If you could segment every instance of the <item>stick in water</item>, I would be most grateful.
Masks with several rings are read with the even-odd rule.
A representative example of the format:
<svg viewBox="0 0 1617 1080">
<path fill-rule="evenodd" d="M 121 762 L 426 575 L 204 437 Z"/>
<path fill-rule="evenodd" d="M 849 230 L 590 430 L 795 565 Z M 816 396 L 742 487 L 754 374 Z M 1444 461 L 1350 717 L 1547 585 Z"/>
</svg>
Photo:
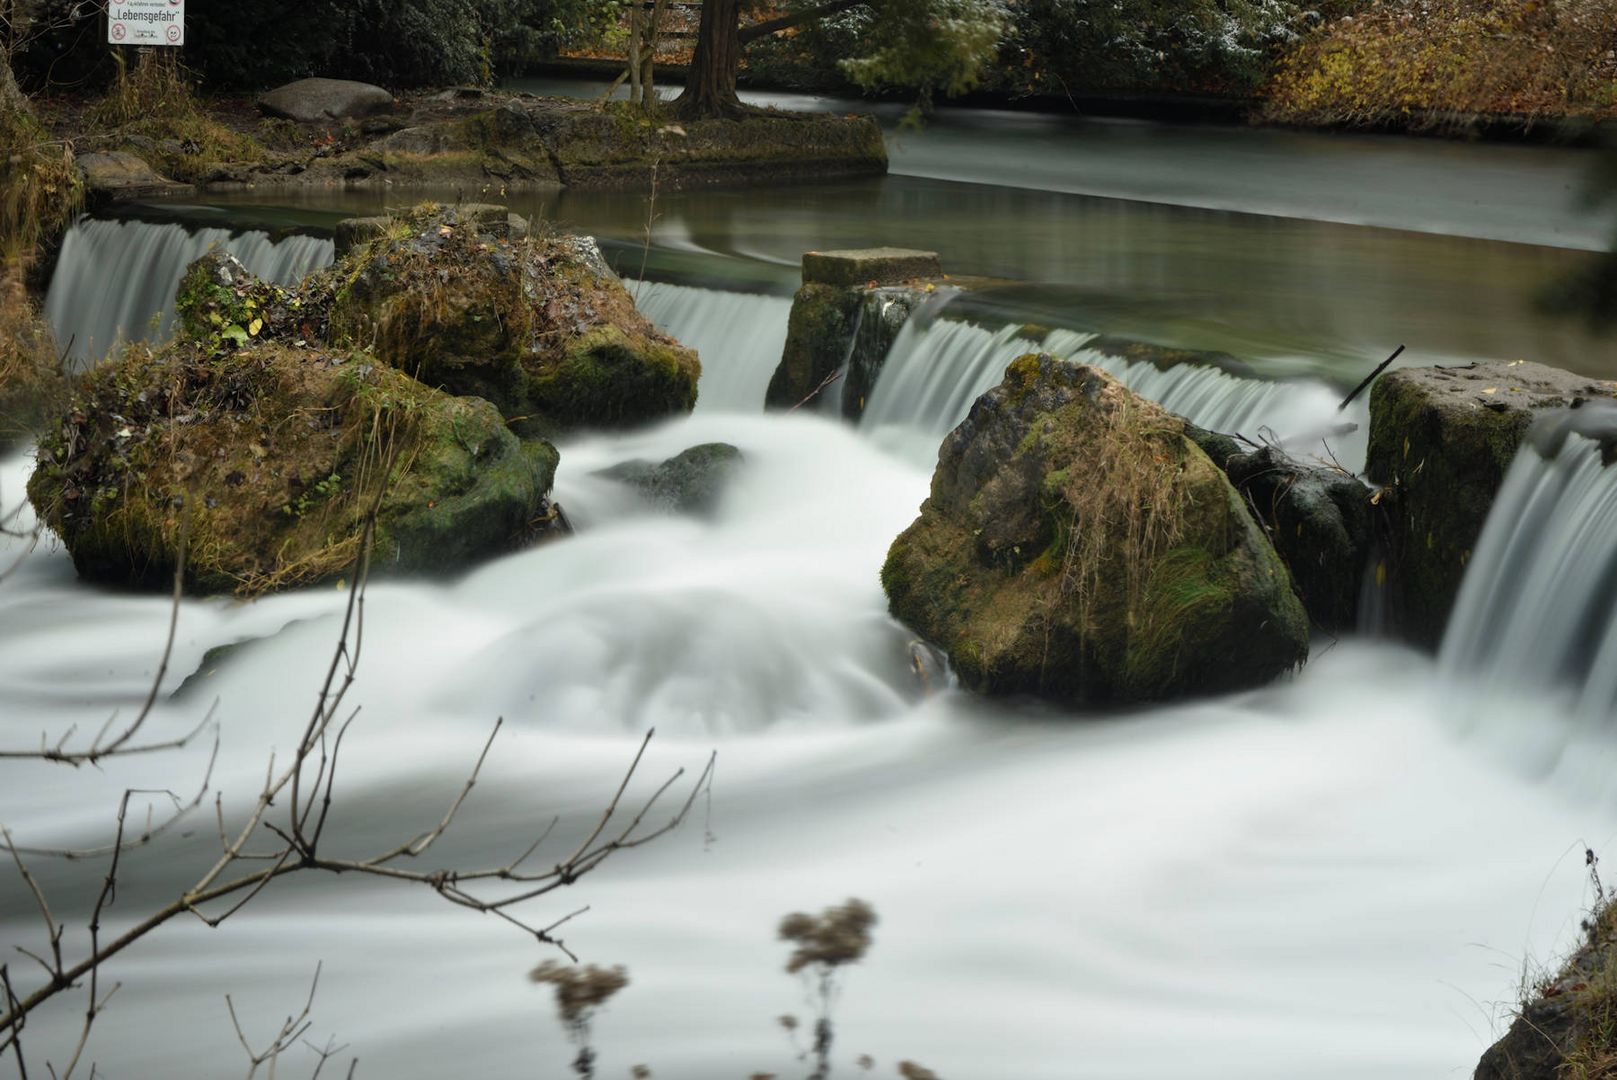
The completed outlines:
<svg viewBox="0 0 1617 1080">
<path fill-rule="evenodd" d="M 1358 396 L 1405 350 L 1405 346 L 1401 344 L 1389 357 L 1378 366 L 1357 386 L 1345 397 L 1339 406 L 1339 410 L 1344 409 Z"/>
</svg>

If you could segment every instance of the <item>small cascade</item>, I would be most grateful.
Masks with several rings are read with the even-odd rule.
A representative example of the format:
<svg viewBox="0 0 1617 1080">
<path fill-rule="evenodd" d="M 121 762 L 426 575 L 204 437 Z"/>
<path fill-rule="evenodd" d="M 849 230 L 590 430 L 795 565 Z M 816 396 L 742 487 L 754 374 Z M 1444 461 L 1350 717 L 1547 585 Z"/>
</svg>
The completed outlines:
<svg viewBox="0 0 1617 1080">
<path fill-rule="evenodd" d="M 784 348 L 791 301 L 783 297 L 724 291 L 658 282 L 626 280 L 625 284 L 635 298 L 637 306 L 657 327 L 698 351 L 702 365 L 697 412 L 756 412 L 762 409 L 766 389 Z"/>
<path fill-rule="evenodd" d="M 81 220 L 65 235 L 44 311 L 67 357 L 81 367 L 96 362 L 121 340 L 164 341 L 172 331 L 174 294 L 187 265 L 214 247 L 221 247 L 237 256 L 252 273 L 266 280 L 289 284 L 333 261 L 333 243 L 328 239 L 293 234 L 278 240 L 261 231 L 234 232 L 217 228 L 188 229 L 178 224 L 91 218 Z"/>
<path fill-rule="evenodd" d="M 1271 439 L 1297 454 L 1333 454 L 1345 467 L 1358 468 L 1364 460 L 1367 420 L 1364 404 L 1342 413 L 1336 391 L 1320 380 L 1269 380 L 1240 377 L 1213 367 L 1184 363 L 1161 369 L 1148 361 L 1130 361 L 1087 347 L 1094 335 L 1066 330 L 1052 331 L 1040 342 L 1013 325 L 994 331 L 957 320 L 941 319 L 928 323 L 912 319 L 897 336 L 865 413 L 864 426 L 875 430 L 903 428 L 926 436 L 933 447 L 959 423 L 979 396 L 1000 382 L 1010 361 L 1028 352 L 1044 351 L 1106 370 L 1135 392 L 1207 429 Z"/>
<path fill-rule="evenodd" d="M 1617 713 L 1617 469 L 1606 466 L 1598 437 L 1617 435 L 1617 409 L 1589 407 L 1541 418 L 1510 467 L 1469 564 L 1442 644 L 1441 663 L 1448 672 L 1502 693 L 1564 690 L 1571 695 L 1566 710 L 1575 722 L 1604 728 Z"/>
</svg>

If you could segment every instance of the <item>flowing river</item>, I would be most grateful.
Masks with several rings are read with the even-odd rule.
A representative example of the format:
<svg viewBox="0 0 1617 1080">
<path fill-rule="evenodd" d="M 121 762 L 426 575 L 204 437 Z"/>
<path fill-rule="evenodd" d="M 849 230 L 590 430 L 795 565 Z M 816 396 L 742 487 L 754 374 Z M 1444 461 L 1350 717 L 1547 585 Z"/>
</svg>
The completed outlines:
<svg viewBox="0 0 1617 1080">
<path fill-rule="evenodd" d="M 1520 986 L 1574 939 L 1587 901 L 1582 849 L 1617 850 L 1611 607 L 1617 491 L 1580 435 L 1521 455 L 1468 576 L 1455 624 L 1438 659 L 1366 636 L 1316 641 L 1306 669 L 1269 689 L 1184 705 L 1078 718 L 1032 702 L 991 702 L 915 676 L 911 635 L 888 617 L 877 574 L 888 546 L 925 497 L 938 442 L 1011 358 L 1034 346 L 1087 360 L 1090 333 L 1118 332 L 1239 355 L 1246 369 L 1113 370 L 1140 391 L 1209 425 L 1264 432 L 1360 465 L 1364 433 L 1331 434 L 1342 392 L 1401 342 L 1412 362 L 1521 357 L 1617 376 L 1612 345 L 1535 310 L 1535 290 L 1586 260 L 1600 230 L 1567 209 L 1585 160 L 1574 152 L 1076 122 L 963 112 L 894 147 L 895 175 L 876 181 L 767 190 L 533 197 L 515 208 L 597 233 L 648 315 L 703 353 L 701 402 L 693 415 L 635 433 L 565 440 L 556 493 L 579 533 L 445 581 L 374 581 L 329 842 L 355 856 L 394 845 L 438 823 L 498 718 L 505 720 L 483 775 L 431 864 L 503 865 L 558 820 L 536 859 L 556 861 L 592 828 L 648 728 L 658 731 L 628 797 L 643 798 L 681 767 L 680 795 L 715 750 L 717 771 L 683 827 L 532 906 L 541 925 L 588 904 L 563 935 L 585 961 L 625 964 L 632 981 L 595 1023 L 600 1076 L 624 1076 L 637 1062 L 675 1080 L 807 1073 L 775 1017 L 808 1009 L 773 932 L 780 915 L 863 896 L 880 915 L 869 957 L 846 973 L 836 1012 L 837 1076 L 910 1058 L 951 1079 L 1464 1077 L 1507 1020 Z M 256 1043 L 301 1007 L 317 963 L 323 965 L 309 1039 L 347 1044 L 362 1077 L 562 1076 L 573 1053 L 528 968 L 550 955 L 509 925 L 389 882 L 299 875 L 277 883 L 221 928 L 177 920 L 106 967 L 123 988 L 97 1023 L 89 1051 L 107 1077 L 245 1075 L 225 996 Z M 169 602 L 85 586 L 48 536 L 29 551 L 25 510 L 1 537 L 0 634 L 0 747 L 23 747 L 137 708 L 156 670 Z M 258 601 L 186 600 L 150 737 L 183 734 L 216 702 L 220 749 L 210 778 L 228 819 L 247 811 L 271 757 L 296 745 L 333 649 L 348 594 L 328 587 Z M 48 307 L 63 342 L 164 334 L 164 283 L 211 243 L 227 243 L 264 276 L 290 277 L 330 260 L 329 224 L 379 197 L 325 194 L 300 200 L 252 194 L 80 223 L 64 246 Z M 1001 277 L 987 323 L 949 306 L 905 326 L 857 427 L 816 411 L 762 412 L 803 250 L 884 243 L 937 248 L 950 272 Z M 85 849 L 107 841 L 125 787 L 196 793 L 213 746 L 204 738 L 186 749 L 81 769 L 0 762 L 0 818 L 23 845 Z M 625 459 L 659 460 L 708 440 L 735 443 L 746 460 L 711 518 L 673 517 L 598 474 Z M 127 858 L 107 921 L 115 930 L 165 902 L 219 850 L 211 804 Z M 1337 177 L 1283 205 L 1250 185 L 1267 157 L 1308 151 L 1374 161 L 1379 188 Z M 30 862 L 71 942 L 93 905 L 104 862 Z M 47 943 L 28 891 L 8 874 L 0 882 L 0 942 L 38 949 Z M 40 1064 L 70 1048 L 83 1015 L 79 996 L 29 1022 L 24 1044 Z M 31 460 L 0 461 L 0 507 L 16 505 Z M 283 1075 L 308 1075 L 315 1055 L 301 1046 L 283 1059 Z M 1028 155 L 1016 181 L 993 163 Z"/>
</svg>

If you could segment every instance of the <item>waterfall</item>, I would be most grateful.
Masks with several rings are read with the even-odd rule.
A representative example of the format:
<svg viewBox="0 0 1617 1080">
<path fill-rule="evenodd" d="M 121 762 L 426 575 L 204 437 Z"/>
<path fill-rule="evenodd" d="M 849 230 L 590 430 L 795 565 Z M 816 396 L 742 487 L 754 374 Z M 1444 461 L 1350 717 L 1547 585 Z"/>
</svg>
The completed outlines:
<svg viewBox="0 0 1617 1080">
<path fill-rule="evenodd" d="M 1449 672 L 1503 693 L 1561 689 L 1570 693 L 1566 713 L 1574 723 L 1605 727 L 1617 712 L 1617 471 L 1607 467 L 1597 438 L 1617 434 L 1617 409 L 1590 407 L 1548 415 L 1538 421 L 1508 471 L 1469 564 L 1441 648 L 1441 662 Z"/>
<path fill-rule="evenodd" d="M 965 417 L 975 399 L 1000 382 L 1010 361 L 1028 352 L 1043 351 L 1106 370 L 1133 391 L 1209 430 L 1274 439 L 1294 452 L 1330 453 L 1350 469 L 1362 466 L 1367 434 L 1367 406 L 1362 400 L 1343 413 L 1336 390 L 1320 380 L 1269 380 L 1236 376 L 1216 368 L 1186 362 L 1162 369 L 1148 361 L 1130 361 L 1088 347 L 1094 335 L 1057 329 L 1038 341 L 1016 325 L 993 331 L 960 321 L 944 319 L 928 322 L 913 319 L 899 332 L 872 395 L 862 423 L 890 441 L 896 438 L 920 448 L 929 440 L 933 453 L 939 440 Z"/>
<path fill-rule="evenodd" d="M 44 308 L 58 342 L 80 367 L 98 361 L 121 340 L 163 340 L 172 332 L 174 294 L 187 265 L 216 246 L 232 252 L 253 274 L 270 281 L 290 283 L 334 260 L 331 240 L 296 234 L 278 240 L 261 231 L 236 232 L 218 228 L 189 229 L 174 223 L 156 224 L 133 220 L 85 218 L 66 233 Z"/>
<path fill-rule="evenodd" d="M 702 366 L 697 411 L 760 412 L 766 389 L 784 348 L 791 300 L 779 297 L 630 279 L 625 281 L 640 310 L 660 329 L 698 351 Z"/>
</svg>

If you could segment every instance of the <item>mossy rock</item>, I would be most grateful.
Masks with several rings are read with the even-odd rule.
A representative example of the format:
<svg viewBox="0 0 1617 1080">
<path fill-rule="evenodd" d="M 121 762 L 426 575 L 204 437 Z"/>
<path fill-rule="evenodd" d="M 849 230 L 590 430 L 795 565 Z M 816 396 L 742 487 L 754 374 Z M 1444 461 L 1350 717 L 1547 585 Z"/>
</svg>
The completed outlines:
<svg viewBox="0 0 1617 1080">
<path fill-rule="evenodd" d="M 382 571 L 448 573 L 519 544 L 554 478 L 556 451 L 541 443 L 521 445 L 489 402 L 445 395 L 379 363 L 367 352 L 270 342 L 218 347 L 184 339 L 156 354 L 138 346 L 85 375 L 66 412 L 43 439 L 27 492 L 42 521 L 64 541 L 82 577 L 107 583 L 160 588 L 170 581 L 182 544 L 186 553 L 186 586 L 193 592 L 255 594 L 342 577 L 352 572 L 370 511 L 376 508 L 372 568 Z"/>
<path fill-rule="evenodd" d="M 1505 475 L 1535 416 L 1547 410 L 1574 406 L 1591 399 L 1617 396 L 1617 385 L 1537 364 L 1495 362 L 1457 367 L 1407 368 L 1386 373 L 1371 389 L 1367 477 L 1390 489 L 1380 502 L 1388 516 L 1388 566 L 1384 593 L 1389 620 L 1401 636 L 1434 650 L 1440 642 L 1468 562 Z"/>
<path fill-rule="evenodd" d="M 603 109 L 587 106 L 559 108 L 547 103 L 534 114 L 564 183 L 570 187 L 601 188 L 637 187 L 653 181 L 674 188 L 716 183 L 784 181 L 885 174 L 888 158 L 880 127 L 872 117 L 819 114 L 757 113 L 740 118 L 667 122 L 618 104 Z"/>
<path fill-rule="evenodd" d="M 658 330 L 642 316 L 589 237 L 519 235 L 453 208 L 427 207 L 402 217 L 384 234 L 356 246 L 335 269 L 329 332 L 335 340 L 372 347 L 384 362 L 448 393 L 486 397 L 527 433 L 552 433 L 579 427 L 628 427 L 693 409 L 701 369 L 697 355 Z"/>
<path fill-rule="evenodd" d="M 600 475 L 620 481 L 638 489 L 652 503 L 682 513 L 710 516 L 717 507 L 724 488 L 744 459 L 739 449 L 728 443 L 708 443 L 694 446 L 658 464 L 642 460 L 624 462 L 601 471 Z"/>
<path fill-rule="evenodd" d="M 1306 660 L 1309 623 L 1284 565 L 1219 468 L 1187 436 L 1183 420 L 1136 396 L 1100 369 L 1031 354 L 1012 363 L 1003 382 L 977 400 L 966 420 L 943 443 L 931 490 L 917 521 L 894 541 L 881 575 L 893 614 L 949 653 L 965 686 L 992 694 L 1030 693 L 1078 705 L 1154 701 L 1262 685 Z"/>
</svg>

